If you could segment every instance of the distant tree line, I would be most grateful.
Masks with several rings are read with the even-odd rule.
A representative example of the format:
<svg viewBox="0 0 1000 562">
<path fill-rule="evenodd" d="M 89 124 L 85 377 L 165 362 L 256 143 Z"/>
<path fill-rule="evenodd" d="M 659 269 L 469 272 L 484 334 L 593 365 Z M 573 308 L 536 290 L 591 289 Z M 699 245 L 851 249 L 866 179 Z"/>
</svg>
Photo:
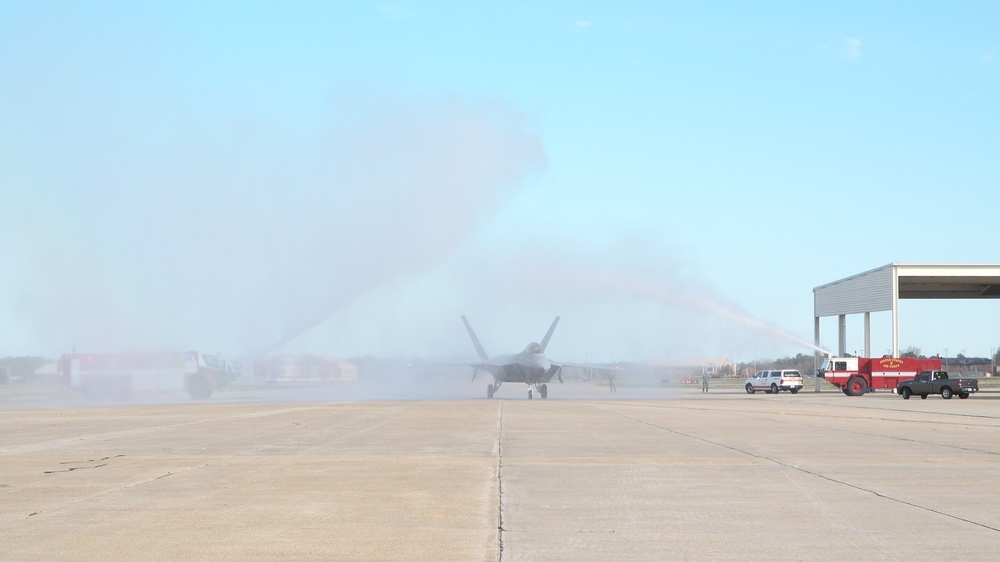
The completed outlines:
<svg viewBox="0 0 1000 562">
<path fill-rule="evenodd" d="M 774 369 L 791 370 L 796 370 L 801 374 L 805 376 L 810 376 L 815 375 L 815 371 L 814 354 L 799 353 L 793 357 L 785 357 L 774 359 L 763 359 L 751 362 L 745 362 L 737 364 L 738 373 L 742 374 L 745 373 L 752 374 L 758 370 Z"/>
<path fill-rule="evenodd" d="M 800 353 L 794 356 L 771 359 L 760 359 L 753 362 L 737 363 L 738 374 L 748 373 L 752 374 L 758 370 L 774 369 L 795 370 L 806 376 L 814 376 L 816 369 L 814 355 L 810 353 Z M 901 353 L 899 357 L 920 358 L 927 358 L 919 348 L 910 346 Z M 1000 365 L 1000 348 L 993 360 Z M 957 359 L 964 359 L 964 355 L 958 354 Z"/>
<path fill-rule="evenodd" d="M 50 361 L 42 357 L 5 357 L 0 359 L 0 383 L 4 383 L 8 382 L 10 378 L 28 381 L 33 380 L 35 371 Z"/>
<path fill-rule="evenodd" d="M 902 351 L 899 357 L 918 358 L 928 358 L 923 354 L 921 348 L 911 346 Z M 992 360 L 996 363 L 1000 363 L 1000 346 L 994 349 L 994 353 Z M 957 359 L 966 359 L 966 356 L 962 353 L 958 353 L 956 356 Z"/>
</svg>

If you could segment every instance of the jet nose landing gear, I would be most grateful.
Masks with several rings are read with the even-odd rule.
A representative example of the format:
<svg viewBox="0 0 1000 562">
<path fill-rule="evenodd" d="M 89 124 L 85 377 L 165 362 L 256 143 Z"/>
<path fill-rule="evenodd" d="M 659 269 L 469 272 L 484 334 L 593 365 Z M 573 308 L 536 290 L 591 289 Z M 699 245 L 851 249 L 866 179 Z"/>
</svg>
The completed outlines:
<svg viewBox="0 0 1000 562">
<path fill-rule="evenodd" d="M 545 384 L 535 386 L 541 399 L 547 399 L 547 385 Z M 533 399 L 534 392 L 530 387 L 528 390 L 528 398 L 529 400 Z"/>
</svg>

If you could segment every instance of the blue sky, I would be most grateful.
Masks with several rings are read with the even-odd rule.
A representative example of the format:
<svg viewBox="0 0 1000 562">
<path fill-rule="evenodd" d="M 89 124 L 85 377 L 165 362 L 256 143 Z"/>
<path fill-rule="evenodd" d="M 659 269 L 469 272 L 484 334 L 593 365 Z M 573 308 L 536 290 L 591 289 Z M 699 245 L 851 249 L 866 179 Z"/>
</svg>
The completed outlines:
<svg viewBox="0 0 1000 562">
<path fill-rule="evenodd" d="M 833 4 L 716 2 L 685 6 L 646 2 L 518 2 L 76 3 L 5 1 L 0 7 L 0 178 L 7 234 L 0 242 L 0 355 L 57 355 L 65 351 L 198 347 L 240 356 L 282 342 L 282 352 L 437 356 L 471 352 L 458 315 L 468 314 L 490 354 L 512 351 L 541 336 L 554 315 L 563 315 L 549 354 L 564 360 L 648 359 L 666 356 L 726 355 L 745 360 L 810 352 L 794 338 L 812 339 L 812 288 L 890 262 L 996 263 L 997 156 L 1000 152 L 1000 5 L 993 3 L 842 2 Z M 984 356 L 1000 342 L 995 302 L 902 303 L 901 346 Z M 874 352 L 890 347 L 887 312 L 875 315 Z M 849 319 L 849 349 L 862 346 L 860 319 Z M 836 346 L 833 320 L 823 325 L 824 347 Z"/>
</svg>

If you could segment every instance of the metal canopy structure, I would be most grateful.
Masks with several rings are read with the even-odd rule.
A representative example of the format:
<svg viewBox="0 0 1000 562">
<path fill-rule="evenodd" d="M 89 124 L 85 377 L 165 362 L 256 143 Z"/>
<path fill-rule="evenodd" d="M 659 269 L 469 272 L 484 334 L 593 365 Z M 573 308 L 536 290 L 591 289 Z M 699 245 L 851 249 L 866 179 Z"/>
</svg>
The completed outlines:
<svg viewBox="0 0 1000 562">
<path fill-rule="evenodd" d="M 898 300 L 903 299 L 989 299 L 1000 298 L 1000 264 L 914 264 L 893 263 L 814 288 L 814 320 L 815 342 L 819 347 L 820 337 L 820 317 L 839 316 L 838 355 L 846 355 L 846 315 L 864 313 L 865 357 L 871 357 L 870 332 L 870 312 L 892 311 L 892 353 L 894 357 L 899 357 L 898 332 Z"/>
</svg>

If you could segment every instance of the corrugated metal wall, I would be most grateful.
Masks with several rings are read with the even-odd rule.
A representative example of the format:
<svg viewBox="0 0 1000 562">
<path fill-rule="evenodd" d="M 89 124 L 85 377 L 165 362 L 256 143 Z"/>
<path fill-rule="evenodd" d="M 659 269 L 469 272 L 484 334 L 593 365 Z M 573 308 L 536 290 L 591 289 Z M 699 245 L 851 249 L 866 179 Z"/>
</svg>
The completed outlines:
<svg viewBox="0 0 1000 562">
<path fill-rule="evenodd" d="M 888 311 L 892 309 L 893 284 L 893 263 L 885 266 L 835 282 L 814 289 L 814 317 L 824 317 L 869 312 Z"/>
</svg>

